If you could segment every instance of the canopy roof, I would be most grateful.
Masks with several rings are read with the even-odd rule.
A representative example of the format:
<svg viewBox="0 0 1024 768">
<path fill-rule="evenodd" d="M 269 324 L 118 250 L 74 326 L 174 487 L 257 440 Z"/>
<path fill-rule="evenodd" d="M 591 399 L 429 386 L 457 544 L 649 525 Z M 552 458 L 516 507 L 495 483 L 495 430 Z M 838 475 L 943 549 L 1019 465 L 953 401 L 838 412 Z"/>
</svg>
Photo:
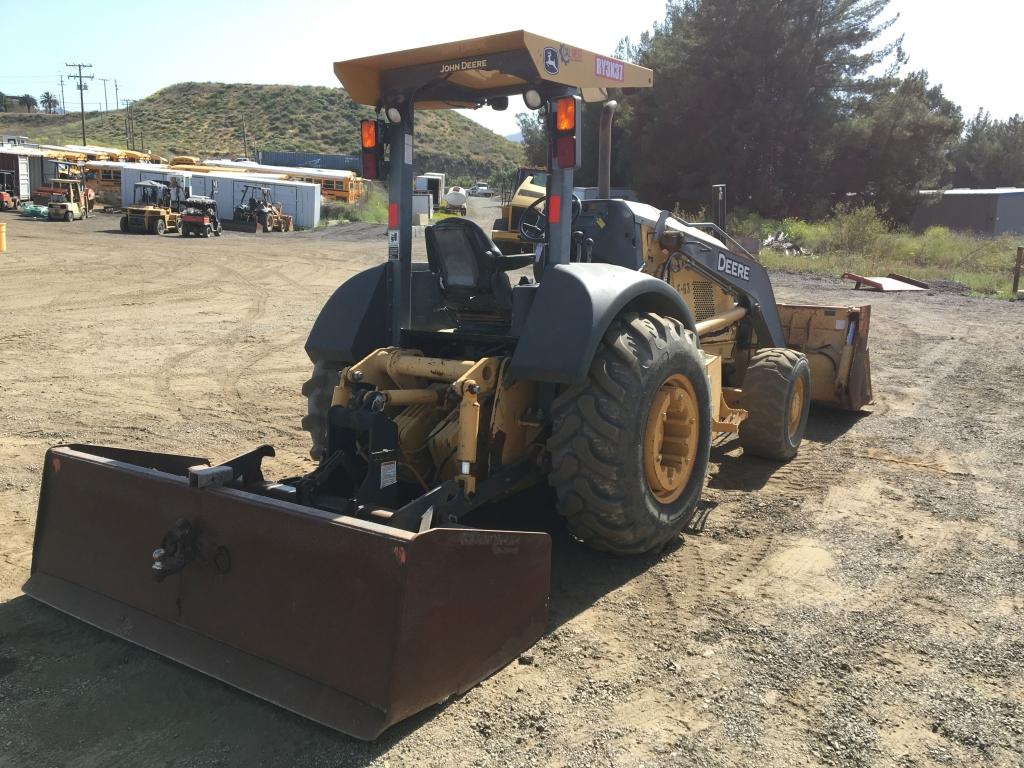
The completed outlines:
<svg viewBox="0 0 1024 768">
<path fill-rule="evenodd" d="M 649 69 L 581 49 L 525 31 L 520 30 L 500 34 L 397 52 L 382 54 L 335 63 L 334 72 L 354 102 L 375 106 L 413 94 L 417 108 L 458 108 L 479 106 L 488 98 L 519 94 L 531 87 L 540 88 L 547 84 L 578 88 L 586 101 L 605 101 L 608 88 L 630 89 L 652 87 L 654 74 Z"/>
</svg>

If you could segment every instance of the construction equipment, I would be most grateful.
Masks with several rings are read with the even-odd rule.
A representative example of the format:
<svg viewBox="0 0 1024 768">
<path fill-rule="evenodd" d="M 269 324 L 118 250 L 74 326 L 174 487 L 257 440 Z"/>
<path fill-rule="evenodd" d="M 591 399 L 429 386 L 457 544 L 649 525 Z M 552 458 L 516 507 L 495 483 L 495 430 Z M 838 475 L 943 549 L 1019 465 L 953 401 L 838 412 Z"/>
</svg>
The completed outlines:
<svg viewBox="0 0 1024 768">
<path fill-rule="evenodd" d="M 208 237 L 212 235 L 219 237 L 223 228 L 218 215 L 218 208 L 215 198 L 204 196 L 193 196 L 186 199 L 181 214 L 179 231 L 182 236 L 195 236 Z"/>
<path fill-rule="evenodd" d="M 255 233 L 260 229 L 264 232 L 289 232 L 294 230 L 292 217 L 283 213 L 281 205 L 272 201 L 270 197 L 270 187 L 256 184 L 244 184 L 238 204 L 234 208 L 232 220 L 224 223 L 227 229 Z"/>
<path fill-rule="evenodd" d="M 573 201 L 573 174 L 580 161 L 581 98 L 605 100 L 608 88 L 650 87 L 651 71 L 521 31 L 335 64 L 335 71 L 352 100 L 379 110 L 360 127 L 364 176 L 389 179 L 388 259 L 344 282 L 325 304 L 305 344 L 315 372 L 304 387 L 316 469 L 275 483 L 264 478 L 260 462 L 274 450 L 267 445 L 216 466 L 200 458 L 82 445 L 55 446 L 46 455 L 28 594 L 104 629 L 343 732 L 368 740 L 405 717 L 476 684 L 530 647 L 545 631 L 551 544 L 546 532 L 510 529 L 492 530 L 476 514 L 531 487 L 550 483 L 572 535 L 593 547 L 620 555 L 653 551 L 677 536 L 696 514 L 713 436 L 737 435 L 744 452 L 784 462 L 800 447 L 812 398 L 857 409 L 869 398 L 866 307 L 777 307 L 765 268 L 704 231 L 652 206 L 611 199 Z M 536 246 L 534 255 L 504 256 L 472 220 L 450 217 L 425 230 L 427 263 L 412 263 L 413 109 L 504 106 L 514 93 L 543 111 L 550 146 L 545 196 L 532 226 L 519 231 Z M 533 268 L 533 275 L 510 279 L 511 271 Z"/>
<path fill-rule="evenodd" d="M 80 179 L 50 179 L 50 188 L 54 190 L 46 205 L 46 217 L 51 221 L 73 221 L 84 216 L 87 208 L 92 210 L 92 189 L 87 188 Z"/>
<path fill-rule="evenodd" d="M 18 191 L 15 184 L 15 177 L 13 172 L 0 170 L 0 211 L 11 209 L 16 210 L 21 202 Z"/>
<path fill-rule="evenodd" d="M 141 233 L 161 235 L 168 231 L 180 232 L 180 198 L 172 198 L 172 186 L 169 182 L 154 180 L 136 182 L 133 191 L 133 204 L 126 209 L 120 220 L 120 229 L 122 233 Z"/>
<path fill-rule="evenodd" d="M 76 205 L 81 210 L 85 210 L 87 205 L 90 212 L 94 206 L 94 191 L 85 187 L 80 178 L 53 178 L 45 186 L 37 188 L 31 195 L 32 202 L 41 205 L 48 205 L 54 197 L 62 198 L 69 203 Z"/>
<path fill-rule="evenodd" d="M 88 210 L 92 210 L 95 194 L 93 190 L 86 187 L 80 176 L 75 178 L 52 178 L 47 186 L 37 188 L 32 195 L 32 201 L 47 205 L 47 219 L 56 220 L 71 222 L 77 219 L 81 220 Z"/>
<path fill-rule="evenodd" d="M 56 194 L 51 197 L 47 207 L 47 218 L 52 221 L 60 221 L 71 222 L 82 219 L 84 214 L 84 207 L 74 200 L 69 200 L 64 194 Z"/>
<path fill-rule="evenodd" d="M 546 195 L 547 173 L 546 169 L 520 168 L 509 178 L 502 183 L 501 194 L 501 217 L 495 220 L 491 233 L 492 240 L 507 254 L 534 251 L 534 244 L 519 235 L 519 226 L 522 216 L 533 203 Z"/>
</svg>

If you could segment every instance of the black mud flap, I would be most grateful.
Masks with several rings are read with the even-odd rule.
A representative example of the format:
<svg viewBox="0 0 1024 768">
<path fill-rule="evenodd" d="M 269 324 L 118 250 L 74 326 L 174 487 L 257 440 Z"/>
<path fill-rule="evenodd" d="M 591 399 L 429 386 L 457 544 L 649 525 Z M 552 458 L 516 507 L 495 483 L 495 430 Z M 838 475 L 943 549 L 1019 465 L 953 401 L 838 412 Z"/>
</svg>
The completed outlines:
<svg viewBox="0 0 1024 768">
<path fill-rule="evenodd" d="M 440 527 L 416 534 L 231 488 L 190 489 L 185 473 L 196 458 L 76 446 L 51 448 L 46 455 L 30 578 L 23 589 L 29 595 L 95 626 L 334 729 L 361 739 L 373 739 L 395 722 L 472 687 L 538 641 L 545 627 L 549 594 L 550 540 L 548 534 Z M 166 546 L 171 536 L 184 567 L 154 579 L 154 550 Z"/>
</svg>

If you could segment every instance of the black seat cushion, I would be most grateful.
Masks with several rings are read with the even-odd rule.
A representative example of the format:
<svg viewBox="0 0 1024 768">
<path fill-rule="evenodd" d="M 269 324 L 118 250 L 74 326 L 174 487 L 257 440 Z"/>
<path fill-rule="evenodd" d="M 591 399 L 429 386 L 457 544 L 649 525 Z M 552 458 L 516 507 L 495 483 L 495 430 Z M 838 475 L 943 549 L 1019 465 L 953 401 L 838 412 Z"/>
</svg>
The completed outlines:
<svg viewBox="0 0 1024 768">
<path fill-rule="evenodd" d="M 480 226 L 468 219 L 452 217 L 426 228 L 425 233 L 429 269 L 439 277 L 442 294 L 447 307 L 456 313 L 456 319 L 473 317 L 475 321 L 483 320 L 490 316 L 498 323 L 507 327 L 512 308 L 512 288 L 506 271 L 528 265 L 532 257 L 505 257 Z"/>
</svg>

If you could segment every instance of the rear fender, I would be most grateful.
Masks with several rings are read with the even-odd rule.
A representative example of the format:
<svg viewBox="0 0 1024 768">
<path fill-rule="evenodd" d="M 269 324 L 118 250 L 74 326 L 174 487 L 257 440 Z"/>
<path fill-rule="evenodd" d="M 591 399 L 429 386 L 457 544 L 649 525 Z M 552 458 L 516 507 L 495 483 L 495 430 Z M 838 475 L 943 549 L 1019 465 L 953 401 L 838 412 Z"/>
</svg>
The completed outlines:
<svg viewBox="0 0 1024 768">
<path fill-rule="evenodd" d="M 342 284 L 327 301 L 316 320 L 305 343 L 305 350 L 312 361 L 329 361 L 350 362 L 362 359 L 377 349 L 388 345 L 387 330 L 387 264 L 381 264 L 358 273 Z"/>
<path fill-rule="evenodd" d="M 598 344 L 616 316 L 623 311 L 651 312 L 678 319 L 686 328 L 695 331 L 695 325 L 691 312 L 679 294 L 665 282 L 644 273 L 609 264 L 567 264 L 548 268 L 544 273 L 512 359 L 510 373 L 517 378 L 546 382 L 570 384 L 585 380 Z"/>
</svg>

